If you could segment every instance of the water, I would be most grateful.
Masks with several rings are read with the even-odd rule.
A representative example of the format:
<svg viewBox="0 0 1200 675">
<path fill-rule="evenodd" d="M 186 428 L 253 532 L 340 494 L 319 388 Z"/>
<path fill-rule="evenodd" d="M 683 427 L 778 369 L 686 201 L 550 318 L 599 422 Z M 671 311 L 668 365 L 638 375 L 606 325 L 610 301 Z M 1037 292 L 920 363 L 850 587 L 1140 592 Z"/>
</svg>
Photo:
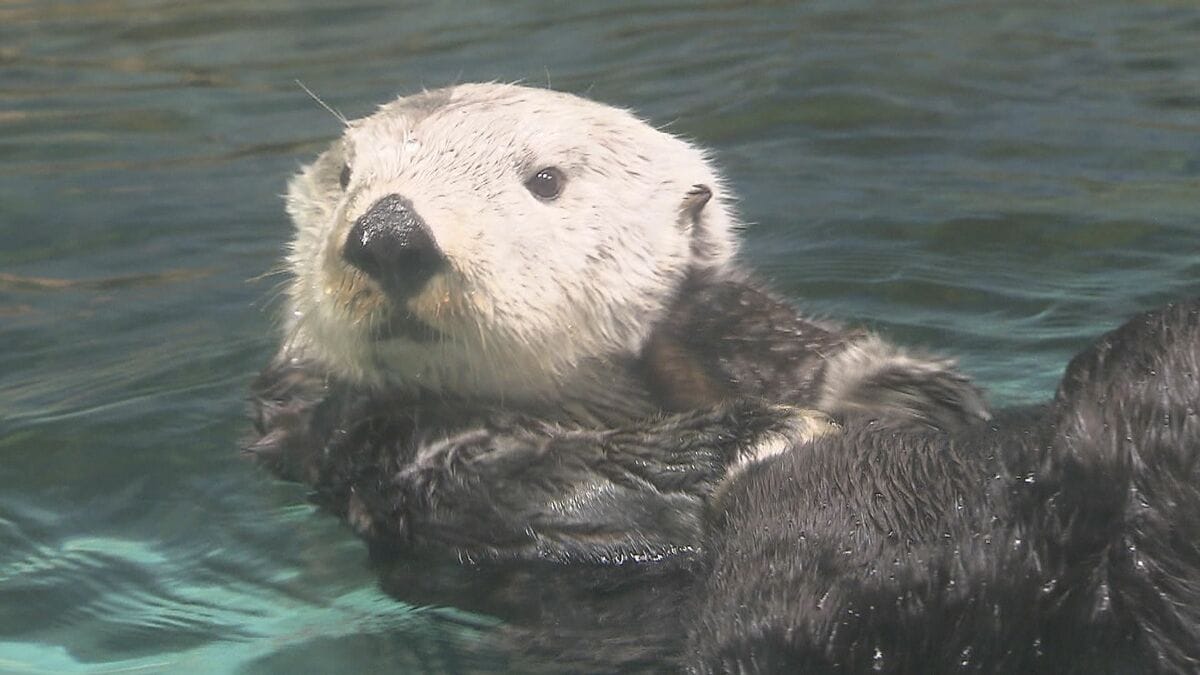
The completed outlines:
<svg viewBox="0 0 1200 675">
<path fill-rule="evenodd" d="M 276 483 L 237 456 L 246 382 L 273 350 L 272 271 L 289 232 L 279 196 L 288 175 L 338 131 L 338 124 L 295 85 L 298 79 L 348 116 L 360 116 L 398 93 L 466 80 L 527 80 L 621 104 L 717 150 L 749 222 L 745 257 L 811 312 L 861 319 L 903 342 L 953 351 L 1002 405 L 1048 396 L 1066 359 L 1092 337 L 1137 310 L 1200 291 L 1200 15 L 1192 0 L 1149 4 L 1110 0 L 1074 3 L 1038 0 L 763 3 L 345 2 L 294 1 L 177 3 L 151 0 L 3 2 L 0 14 L 0 672 L 312 672 L 451 669 L 476 657 L 468 647 L 487 619 L 405 606 L 379 593 L 362 546 L 331 518 L 310 511 L 298 487 Z"/>
</svg>

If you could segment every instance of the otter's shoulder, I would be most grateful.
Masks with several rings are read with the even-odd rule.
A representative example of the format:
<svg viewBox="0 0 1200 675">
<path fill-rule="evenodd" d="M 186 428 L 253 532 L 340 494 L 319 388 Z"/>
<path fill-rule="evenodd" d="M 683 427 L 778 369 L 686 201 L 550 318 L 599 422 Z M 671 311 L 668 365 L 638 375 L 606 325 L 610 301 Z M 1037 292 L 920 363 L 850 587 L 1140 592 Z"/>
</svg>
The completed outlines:
<svg viewBox="0 0 1200 675">
<path fill-rule="evenodd" d="M 689 409 L 731 397 L 754 396 L 782 403 L 812 407 L 836 415 L 867 415 L 946 428 L 968 425 L 990 417 L 981 391 L 959 370 L 954 360 L 897 346 L 870 331 L 804 315 L 797 307 L 739 269 L 692 273 L 681 287 L 672 309 L 651 335 L 641 357 L 650 388 L 668 409 Z"/>
<path fill-rule="evenodd" d="M 651 335 L 641 357 L 651 388 L 668 409 L 690 409 L 735 396 L 757 396 L 775 401 L 797 404 L 817 401 L 824 360 L 866 333 L 804 316 L 796 307 L 742 271 L 721 270 L 692 273 L 681 287 L 672 309 Z"/>
</svg>

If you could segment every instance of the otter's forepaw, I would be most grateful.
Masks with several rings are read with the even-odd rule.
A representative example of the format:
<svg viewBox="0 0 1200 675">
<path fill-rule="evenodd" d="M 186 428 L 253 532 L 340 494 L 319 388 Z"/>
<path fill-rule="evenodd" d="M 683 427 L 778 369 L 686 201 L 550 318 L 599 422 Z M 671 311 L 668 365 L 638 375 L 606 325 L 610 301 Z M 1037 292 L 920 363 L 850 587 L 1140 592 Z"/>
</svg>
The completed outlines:
<svg viewBox="0 0 1200 675">
<path fill-rule="evenodd" d="M 825 373 L 819 407 L 836 415 L 854 414 L 874 417 L 902 425 L 916 423 L 944 429 L 954 429 L 988 420 L 991 416 L 980 389 L 961 373 L 952 359 L 910 353 L 875 336 L 867 336 L 830 358 Z"/>
<path fill-rule="evenodd" d="M 771 458 L 793 448 L 807 444 L 819 438 L 839 431 L 838 425 L 821 411 L 782 405 L 768 406 L 768 411 L 774 413 L 775 421 L 750 439 L 738 449 L 737 464 L 733 464 L 733 470 Z"/>
<path fill-rule="evenodd" d="M 493 451 L 495 436 L 482 428 L 461 433 L 421 446 L 412 461 L 390 474 L 366 474 L 352 485 L 345 497 L 342 516 L 355 532 L 370 543 L 374 554 L 400 551 L 410 544 L 414 525 L 423 523 L 433 517 L 468 486 L 477 480 L 471 465 L 478 457 Z"/>
<path fill-rule="evenodd" d="M 819 437 L 838 432 L 840 428 L 824 413 L 817 410 L 774 404 L 760 406 L 752 432 L 742 436 L 729 463 L 729 474 L 735 473 L 750 465 L 784 453 L 793 448 L 807 444 Z"/>
<path fill-rule="evenodd" d="M 760 405 L 751 415 L 753 431 L 740 436 L 735 451 L 728 458 L 725 471 L 715 486 L 708 501 L 710 508 L 719 511 L 730 488 L 739 478 L 759 465 L 800 448 L 823 436 L 840 433 L 841 427 L 821 411 L 781 405 Z"/>
<path fill-rule="evenodd" d="M 452 470 L 463 463 L 488 452 L 494 447 L 495 435 L 484 429 L 473 429 L 452 435 L 421 448 L 413 459 L 412 468 L 419 470 L 423 468 L 435 468 L 441 470 Z"/>
<path fill-rule="evenodd" d="M 496 451 L 497 447 L 504 439 L 483 428 L 458 433 L 420 447 L 412 461 L 398 472 L 393 478 L 392 483 L 412 494 L 428 500 L 435 499 L 439 491 L 445 488 L 447 482 L 460 482 L 470 479 L 469 465 L 483 456 Z"/>
<path fill-rule="evenodd" d="M 282 479 L 312 483 L 316 481 L 324 436 L 318 417 L 318 411 L 322 402 L 328 394 L 328 386 L 323 375 L 309 364 L 299 364 L 278 360 L 262 372 L 251 385 L 250 411 L 256 433 L 244 441 L 242 451 Z"/>
</svg>

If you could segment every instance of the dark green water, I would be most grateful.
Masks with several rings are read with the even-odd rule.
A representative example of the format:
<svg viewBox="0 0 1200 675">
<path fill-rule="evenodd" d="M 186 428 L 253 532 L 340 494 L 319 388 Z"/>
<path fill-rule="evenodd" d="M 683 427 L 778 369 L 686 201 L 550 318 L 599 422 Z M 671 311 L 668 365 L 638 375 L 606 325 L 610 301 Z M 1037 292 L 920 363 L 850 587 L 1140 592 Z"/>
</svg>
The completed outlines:
<svg viewBox="0 0 1200 675">
<path fill-rule="evenodd" d="M 401 605 L 378 592 L 361 544 L 328 517 L 310 511 L 299 488 L 275 483 L 237 456 L 246 383 L 272 351 L 271 270 L 289 233 L 279 196 L 288 175 L 339 129 L 293 82 L 299 79 L 348 116 L 361 116 L 398 93 L 466 80 L 527 80 L 625 106 L 717 150 L 750 222 L 745 257 L 813 312 L 867 321 L 903 342 L 950 350 L 1006 405 L 1048 396 L 1068 356 L 1132 312 L 1200 291 L 1200 8 L 1191 0 L 1151 3 L 1024 0 L 766 3 L 373 2 L 104 0 L 29 3 L 0 0 L 0 672 L 350 672 L 454 667 L 477 626 L 467 616 Z"/>
</svg>

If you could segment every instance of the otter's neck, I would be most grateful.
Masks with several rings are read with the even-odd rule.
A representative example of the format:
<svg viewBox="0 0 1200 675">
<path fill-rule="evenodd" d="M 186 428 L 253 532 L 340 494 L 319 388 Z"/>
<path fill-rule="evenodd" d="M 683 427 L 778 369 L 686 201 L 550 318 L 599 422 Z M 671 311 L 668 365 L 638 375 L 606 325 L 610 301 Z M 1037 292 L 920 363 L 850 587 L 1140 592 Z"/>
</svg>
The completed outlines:
<svg viewBox="0 0 1200 675">
<path fill-rule="evenodd" d="M 802 317 L 794 307 L 738 271 L 693 272 L 680 290 L 667 316 L 655 329 L 637 361 L 638 374 L 653 399 L 666 410 L 683 411 L 709 406 L 734 397 L 760 397 L 796 405 L 816 405 L 825 357 L 844 348 L 846 342 L 862 335 Z"/>
</svg>

